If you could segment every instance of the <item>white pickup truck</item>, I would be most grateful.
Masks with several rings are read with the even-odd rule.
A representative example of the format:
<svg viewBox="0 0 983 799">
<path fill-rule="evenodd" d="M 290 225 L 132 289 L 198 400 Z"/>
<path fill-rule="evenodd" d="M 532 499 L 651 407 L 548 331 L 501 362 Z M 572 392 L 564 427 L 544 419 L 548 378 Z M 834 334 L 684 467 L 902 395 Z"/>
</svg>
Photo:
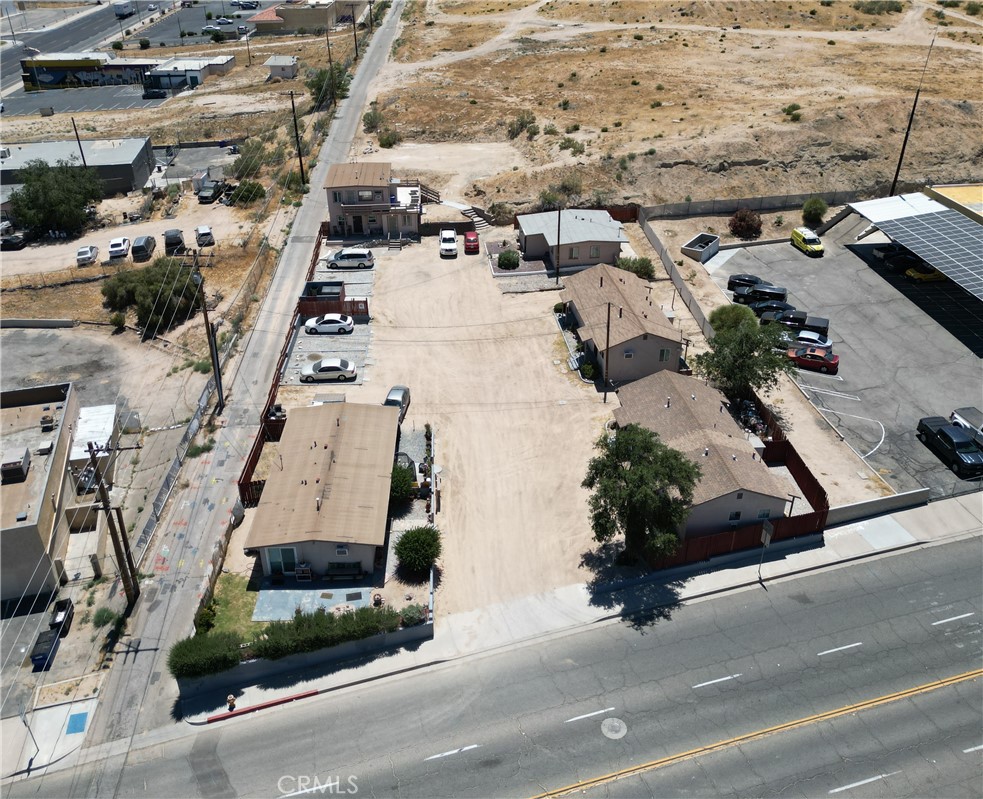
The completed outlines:
<svg viewBox="0 0 983 799">
<path fill-rule="evenodd" d="M 975 442 L 983 448 L 983 413 L 978 408 L 972 407 L 956 408 L 950 415 L 949 419 L 953 425 L 967 429 Z"/>
</svg>

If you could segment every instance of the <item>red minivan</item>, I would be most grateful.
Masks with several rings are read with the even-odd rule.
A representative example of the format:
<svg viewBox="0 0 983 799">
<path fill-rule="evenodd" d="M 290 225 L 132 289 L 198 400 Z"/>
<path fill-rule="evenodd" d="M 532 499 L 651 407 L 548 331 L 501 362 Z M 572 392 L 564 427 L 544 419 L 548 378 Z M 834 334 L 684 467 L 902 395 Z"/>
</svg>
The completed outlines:
<svg viewBox="0 0 983 799">
<path fill-rule="evenodd" d="M 479 240 L 477 232 L 466 232 L 464 238 L 464 251 L 466 254 L 479 253 Z"/>
</svg>

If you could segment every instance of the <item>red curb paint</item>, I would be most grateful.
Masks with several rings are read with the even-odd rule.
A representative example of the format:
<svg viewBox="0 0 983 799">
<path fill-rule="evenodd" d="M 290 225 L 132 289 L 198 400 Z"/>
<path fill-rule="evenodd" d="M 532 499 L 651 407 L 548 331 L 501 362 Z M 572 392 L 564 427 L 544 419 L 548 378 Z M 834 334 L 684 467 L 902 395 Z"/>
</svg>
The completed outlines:
<svg viewBox="0 0 983 799">
<path fill-rule="evenodd" d="M 222 713 L 207 717 L 206 722 L 207 724 L 244 715 L 271 707 L 318 695 L 318 689 L 309 691 L 277 699 L 229 712 Z"/>
</svg>

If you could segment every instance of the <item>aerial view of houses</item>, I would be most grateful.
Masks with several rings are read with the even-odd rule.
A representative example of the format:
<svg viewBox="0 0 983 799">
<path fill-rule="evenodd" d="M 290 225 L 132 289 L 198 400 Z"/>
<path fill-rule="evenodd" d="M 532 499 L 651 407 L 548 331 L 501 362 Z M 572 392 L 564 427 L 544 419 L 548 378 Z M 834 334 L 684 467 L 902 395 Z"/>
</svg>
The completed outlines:
<svg viewBox="0 0 983 799">
<path fill-rule="evenodd" d="M 76 0 L 54 3 L 4 3 L 0 53 L 0 517 L 0 777 L 9 796 L 296 796 L 325 793 L 419 796 L 704 795 L 976 795 L 983 776 L 980 682 L 983 549 L 983 117 L 983 5 L 965 0 L 756 0 L 671 2 L 540 0 Z"/>
</svg>

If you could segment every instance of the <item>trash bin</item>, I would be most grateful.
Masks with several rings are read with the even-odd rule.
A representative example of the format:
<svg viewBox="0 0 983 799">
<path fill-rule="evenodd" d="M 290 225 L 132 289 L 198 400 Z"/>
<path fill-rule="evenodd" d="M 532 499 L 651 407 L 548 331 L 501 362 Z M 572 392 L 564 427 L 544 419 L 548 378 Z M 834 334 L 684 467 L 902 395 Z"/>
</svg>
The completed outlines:
<svg viewBox="0 0 983 799">
<path fill-rule="evenodd" d="M 44 631 L 39 635 L 31 654 L 31 661 L 35 669 L 47 671 L 50 667 L 58 648 L 59 642 L 58 630 L 53 629 L 49 629 Z"/>
<path fill-rule="evenodd" d="M 60 638 L 64 637 L 69 633 L 74 616 L 74 606 L 73 602 L 69 597 L 56 601 L 49 624 L 49 629 L 57 631 Z"/>
</svg>

